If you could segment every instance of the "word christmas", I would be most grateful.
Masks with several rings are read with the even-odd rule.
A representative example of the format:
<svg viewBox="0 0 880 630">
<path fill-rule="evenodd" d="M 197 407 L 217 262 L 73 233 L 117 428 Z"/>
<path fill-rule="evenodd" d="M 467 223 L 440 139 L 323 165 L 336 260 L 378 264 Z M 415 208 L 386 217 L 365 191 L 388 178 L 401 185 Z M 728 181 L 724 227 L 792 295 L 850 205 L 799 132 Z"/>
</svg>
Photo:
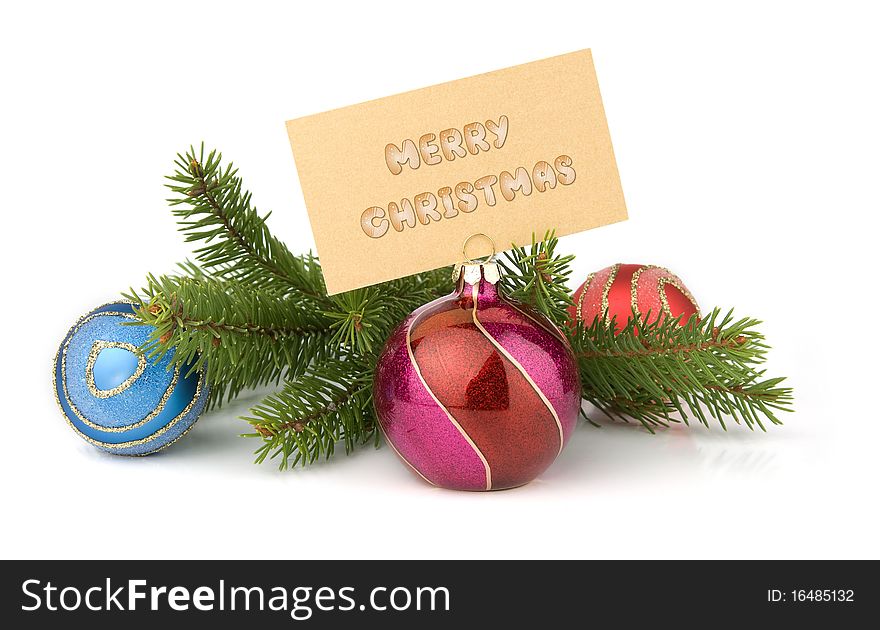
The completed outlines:
<svg viewBox="0 0 880 630">
<path fill-rule="evenodd" d="M 489 208 L 497 204 L 499 196 L 509 203 L 519 195 L 528 196 L 535 192 L 542 193 L 559 185 L 567 186 L 575 182 L 576 176 L 571 157 L 561 154 L 551 162 L 540 160 L 529 168 L 520 166 L 510 171 L 482 176 L 473 181 L 460 182 L 453 186 L 440 187 L 436 193 L 425 191 L 397 202 L 393 201 L 384 206 L 372 206 L 362 211 L 360 224 L 365 234 L 372 238 L 381 238 L 393 228 L 396 232 L 437 221 L 455 218 L 460 212 L 471 213 L 479 207 L 481 199 Z M 402 174 L 404 165 L 415 171 L 423 165 L 430 166 L 503 147 L 508 137 L 509 117 L 501 115 L 497 121 L 474 122 L 464 125 L 463 129 L 446 129 L 436 134 L 427 132 L 417 140 L 405 139 L 400 146 L 390 143 L 385 147 L 385 160 L 388 170 L 394 175 Z"/>
</svg>

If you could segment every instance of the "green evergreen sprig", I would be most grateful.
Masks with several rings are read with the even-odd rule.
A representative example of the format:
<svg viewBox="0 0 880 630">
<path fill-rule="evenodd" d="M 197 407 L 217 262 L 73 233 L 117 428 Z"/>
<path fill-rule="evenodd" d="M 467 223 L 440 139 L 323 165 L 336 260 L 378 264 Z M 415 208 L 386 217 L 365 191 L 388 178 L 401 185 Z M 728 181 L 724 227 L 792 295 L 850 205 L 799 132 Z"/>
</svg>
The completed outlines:
<svg viewBox="0 0 880 630">
<path fill-rule="evenodd" d="M 329 355 L 334 334 L 333 319 L 302 301 L 290 299 L 270 290 L 235 281 L 221 280 L 203 275 L 189 276 L 150 276 L 144 288 L 139 291 L 131 290 L 126 297 L 134 301 L 140 321 L 155 328 L 143 349 L 148 358 L 155 359 L 174 349 L 174 365 L 192 364 L 192 370 L 205 368 L 211 389 L 211 404 L 234 398 L 243 390 L 280 382 L 282 378 L 291 378 L 303 373 L 308 365 Z"/>
<path fill-rule="evenodd" d="M 578 360 L 583 388 L 583 398 L 611 417 L 624 420 L 635 419 L 652 432 L 657 427 L 680 421 L 687 424 L 690 415 L 708 428 L 710 418 L 717 420 L 722 428 L 726 429 L 725 419 L 766 430 L 762 417 L 774 424 L 782 424 L 776 413 L 791 410 L 792 388 L 779 386 L 783 378 L 764 378 L 764 370 L 760 369 L 768 349 L 763 336 L 755 328 L 760 322 L 750 318 L 734 320 L 732 310 L 722 317 L 717 308 L 704 317 L 693 316 L 685 323 L 678 319 L 634 316 L 621 328 L 615 319 L 598 318 L 586 327 L 581 322 L 569 337 Z"/>
<path fill-rule="evenodd" d="M 174 365 L 193 363 L 192 370 L 205 368 L 211 389 L 211 406 L 233 398 L 246 389 L 283 383 L 282 389 L 264 400 L 246 417 L 263 443 L 257 453 L 260 462 L 270 454 L 280 456 L 281 466 L 310 462 L 334 452 L 334 444 L 343 441 L 347 450 L 374 434 L 376 425 L 368 392 L 377 352 L 391 331 L 410 311 L 450 290 L 449 269 L 436 270 L 328 297 L 318 261 L 313 255 L 295 256 L 270 233 L 266 221 L 270 215 L 259 216 L 233 164 L 224 164 L 218 151 L 205 152 L 203 144 L 197 152 L 192 146 L 186 154 L 178 154 L 168 187 L 175 195 L 168 200 L 187 241 L 203 243 L 195 251 L 196 261 L 181 263 L 178 275 L 150 276 L 141 291 L 131 290 L 126 297 L 135 301 L 140 323 L 156 327 L 142 350 L 153 360 L 174 350 Z"/>
<path fill-rule="evenodd" d="M 334 331 L 333 342 L 340 346 L 362 354 L 377 352 L 395 326 L 417 307 L 450 291 L 450 269 L 444 268 L 334 295 L 329 298 L 335 310 L 325 311 L 324 315 L 333 320 L 331 326 Z"/>
<path fill-rule="evenodd" d="M 320 458 L 330 458 L 334 453 L 338 444 L 342 444 L 347 454 L 357 446 L 373 440 L 378 446 L 378 434 L 372 403 L 372 362 L 356 355 L 346 357 L 332 358 L 310 365 L 305 373 L 288 380 L 281 391 L 268 397 L 250 411 L 244 419 L 252 425 L 254 432 L 245 435 L 261 439 L 263 444 L 256 451 L 258 463 L 268 459 L 279 459 L 279 468 L 285 469 L 292 465 L 312 463 Z"/>
<path fill-rule="evenodd" d="M 197 261 L 208 275 L 286 294 L 295 293 L 298 298 L 324 305 L 328 304 L 322 273 L 316 259 L 310 254 L 299 256 L 293 255 L 283 242 L 272 236 L 266 224 L 271 212 L 262 217 L 252 205 L 252 194 L 244 189 L 237 170 L 231 162 L 224 166 L 221 153 L 213 150 L 206 154 L 203 143 L 198 151 L 191 146 L 187 154 L 177 154 L 175 172 L 166 178 L 171 182 L 167 186 L 174 194 L 168 201 L 187 242 L 200 241 L 205 243 L 195 251 Z"/>
<path fill-rule="evenodd" d="M 328 297 L 318 261 L 313 255 L 295 256 L 268 231 L 267 214 L 260 217 L 235 168 L 214 151 L 206 153 L 203 146 L 178 155 L 169 187 L 174 196 L 168 201 L 188 242 L 199 242 L 195 262 L 185 261 L 176 275 L 148 276 L 145 288 L 125 296 L 135 301 L 140 323 L 156 327 L 143 349 L 153 359 L 173 351 L 176 366 L 195 361 L 194 369 L 206 368 L 214 404 L 237 395 L 245 389 L 272 384 L 281 386 L 243 417 L 253 428 L 247 435 L 261 440 L 256 460 L 277 459 L 282 469 L 332 456 L 341 444 L 346 451 L 379 438 L 371 395 L 373 369 L 380 347 L 396 325 L 415 308 L 452 290 L 448 267 Z M 565 330 L 578 360 L 584 399 L 612 418 L 639 421 L 649 430 L 693 417 L 706 426 L 713 417 L 726 429 L 726 419 L 765 429 L 764 418 L 779 425 L 778 412 L 791 409 L 792 389 L 780 385 L 782 378 L 764 378 L 762 366 L 767 348 L 754 320 L 720 316 L 719 311 L 684 322 L 633 317 L 624 327 L 602 317 L 588 325 L 570 325 L 568 309 L 572 302 L 567 286 L 573 256 L 556 254 L 558 240 L 551 231 L 529 248 L 515 247 L 504 255 L 502 283 L 507 295 L 530 305 Z"/>
<path fill-rule="evenodd" d="M 506 294 L 513 299 L 530 305 L 560 326 L 564 326 L 568 319 L 567 309 L 573 302 L 566 285 L 571 272 L 570 263 L 574 259 L 574 255 L 557 255 L 555 251 L 559 241 L 554 232 L 548 231 L 539 242 L 533 234 L 531 248 L 518 247 L 514 244 L 499 262 L 505 273 L 502 276 L 502 285 Z"/>
</svg>

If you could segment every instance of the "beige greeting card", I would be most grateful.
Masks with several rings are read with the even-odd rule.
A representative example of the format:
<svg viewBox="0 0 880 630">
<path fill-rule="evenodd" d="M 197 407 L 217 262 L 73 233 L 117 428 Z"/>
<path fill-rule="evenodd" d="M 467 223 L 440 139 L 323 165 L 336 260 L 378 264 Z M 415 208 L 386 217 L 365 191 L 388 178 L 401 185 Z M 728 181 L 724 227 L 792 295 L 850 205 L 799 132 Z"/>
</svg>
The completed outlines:
<svg viewBox="0 0 880 630">
<path fill-rule="evenodd" d="M 563 236 L 628 218 L 590 50 L 576 52 L 288 121 L 287 128 L 328 291 L 332 294 L 463 261 L 463 246 L 467 240 L 467 258 L 490 254 L 493 241 L 498 251 L 527 242 L 551 228 Z"/>
</svg>

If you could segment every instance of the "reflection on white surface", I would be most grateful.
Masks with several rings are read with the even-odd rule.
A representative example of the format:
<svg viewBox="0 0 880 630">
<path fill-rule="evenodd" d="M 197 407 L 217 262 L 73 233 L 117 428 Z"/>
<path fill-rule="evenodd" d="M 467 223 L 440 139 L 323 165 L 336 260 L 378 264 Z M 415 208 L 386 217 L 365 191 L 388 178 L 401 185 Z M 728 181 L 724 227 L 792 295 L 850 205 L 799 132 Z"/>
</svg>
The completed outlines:
<svg viewBox="0 0 880 630">
<path fill-rule="evenodd" d="M 770 426 L 767 433 L 749 430 L 743 426 L 732 425 L 725 433 L 717 424 L 708 429 L 698 423 L 687 426 L 673 423 L 669 428 L 658 427 L 653 435 L 639 424 L 608 420 L 591 413 L 591 417 L 600 428 L 582 425 L 567 448 L 563 458 L 551 469 L 552 475 L 569 474 L 558 469 L 571 468 L 574 475 L 578 469 L 588 467 L 591 478 L 625 479 L 650 478 L 659 473 L 667 477 L 679 474 L 705 476 L 752 475 L 773 476 L 788 452 L 792 451 L 786 445 L 792 433 L 787 427 Z"/>
</svg>

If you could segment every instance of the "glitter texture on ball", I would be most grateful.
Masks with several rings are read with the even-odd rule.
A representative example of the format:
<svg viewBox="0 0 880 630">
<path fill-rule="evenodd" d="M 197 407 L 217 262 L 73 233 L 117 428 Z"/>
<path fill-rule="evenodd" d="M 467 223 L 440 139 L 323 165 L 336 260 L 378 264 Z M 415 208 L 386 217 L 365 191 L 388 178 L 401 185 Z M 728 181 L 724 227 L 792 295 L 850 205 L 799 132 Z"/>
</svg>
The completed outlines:
<svg viewBox="0 0 880 630">
<path fill-rule="evenodd" d="M 184 435 L 196 421 L 207 401 L 208 389 L 203 371 L 187 374 L 188 366 L 169 369 L 173 355 L 167 354 L 154 364 L 136 351 L 148 338 L 153 329 L 147 326 L 128 326 L 123 324 L 136 321 L 133 303 L 120 301 L 98 307 L 78 320 L 65 337 L 56 355 L 53 373 L 56 399 L 70 427 L 82 438 L 99 449 L 118 455 L 147 455 L 168 446 Z"/>
<path fill-rule="evenodd" d="M 655 321 L 661 317 L 681 318 L 681 323 L 685 323 L 693 314 L 699 314 L 699 308 L 695 299 L 680 278 L 665 268 L 653 265 L 615 264 L 590 274 L 582 285 L 575 291 L 569 312 L 572 323 L 581 321 L 588 326 L 607 312 L 608 319 L 616 318 L 617 328 L 622 328 L 634 313 L 641 318 L 650 315 L 650 320 Z"/>
<path fill-rule="evenodd" d="M 374 381 L 374 405 L 387 442 L 414 471 L 431 484 L 457 490 L 497 490 L 524 485 L 545 471 L 556 458 L 574 430 L 580 406 L 580 382 L 575 359 L 564 336 L 548 319 L 499 294 L 499 269 L 495 263 L 462 265 L 455 292 L 417 309 L 392 334 L 380 355 Z"/>
</svg>

